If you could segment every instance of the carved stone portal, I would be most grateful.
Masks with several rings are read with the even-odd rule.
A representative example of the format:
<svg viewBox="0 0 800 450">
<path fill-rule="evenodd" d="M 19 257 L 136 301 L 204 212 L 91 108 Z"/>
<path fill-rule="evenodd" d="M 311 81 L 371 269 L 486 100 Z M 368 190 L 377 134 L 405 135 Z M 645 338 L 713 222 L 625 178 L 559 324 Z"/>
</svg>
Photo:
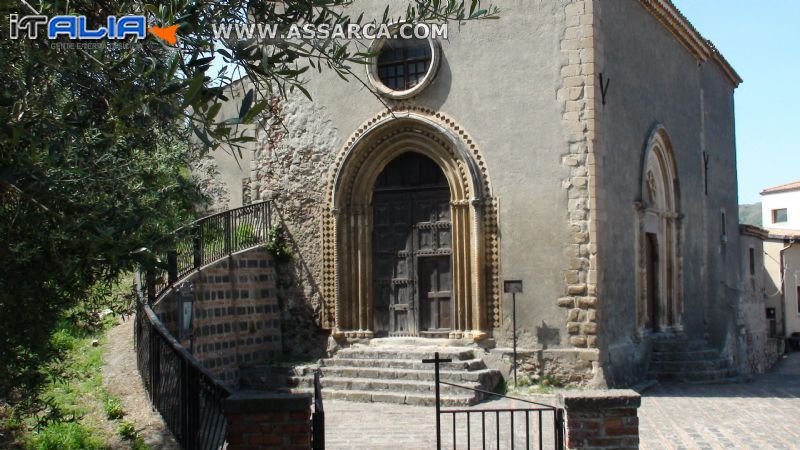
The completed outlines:
<svg viewBox="0 0 800 450">
<path fill-rule="evenodd" d="M 494 319 L 498 302 L 493 298 L 496 280 L 486 280 L 497 275 L 496 235 L 486 236 L 485 227 L 496 233 L 496 226 L 484 227 L 488 223 L 496 223 L 494 201 L 489 195 L 489 185 L 482 162 L 476 161 L 474 148 L 464 143 L 456 132 L 430 116 L 405 111 L 400 117 L 390 115 L 374 121 L 365 129 L 359 131 L 338 158 L 330 184 L 330 214 L 325 219 L 325 283 L 326 307 L 323 313 L 323 322 L 334 330 L 335 337 L 368 338 L 377 335 L 444 335 L 451 338 L 484 339 L 496 324 Z M 411 157 L 421 158 L 438 171 L 440 185 L 434 186 L 426 193 L 411 186 L 395 195 L 380 178 L 390 164 Z M 385 248 L 391 232 L 376 242 L 378 234 L 387 232 L 379 219 L 386 207 L 399 202 L 405 205 L 400 214 L 419 212 L 427 206 L 436 206 L 437 218 L 408 218 L 405 229 L 394 232 L 399 239 L 413 239 L 397 248 Z M 400 268 L 403 276 L 397 276 L 397 270 L 384 268 L 382 258 Z M 492 249 L 490 261 L 486 262 L 487 240 Z M 393 293 L 383 291 L 403 287 Z"/>
<path fill-rule="evenodd" d="M 665 331 L 681 332 L 682 296 L 682 267 L 680 255 L 681 225 L 677 171 L 668 135 L 662 127 L 658 127 L 652 134 L 647 144 L 642 175 L 641 195 L 642 201 L 636 203 L 637 227 L 637 327 L 641 333 Z"/>
</svg>

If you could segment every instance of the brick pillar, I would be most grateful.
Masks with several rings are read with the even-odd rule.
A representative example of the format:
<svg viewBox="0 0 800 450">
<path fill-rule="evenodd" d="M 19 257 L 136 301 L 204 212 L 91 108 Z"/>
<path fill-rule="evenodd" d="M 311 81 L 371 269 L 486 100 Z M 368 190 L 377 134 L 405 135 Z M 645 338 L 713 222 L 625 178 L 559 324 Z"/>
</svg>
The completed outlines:
<svg viewBox="0 0 800 450">
<path fill-rule="evenodd" d="M 286 394 L 255 391 L 242 391 L 231 395 L 224 403 L 224 413 L 227 421 L 226 438 L 229 450 L 238 450 L 251 449 L 255 450 L 268 449 L 306 450 L 311 448 L 311 396 L 307 394 Z"/>
<path fill-rule="evenodd" d="M 568 449 L 639 449 L 639 434 L 637 410 L 641 402 L 640 395 L 633 390 L 599 390 L 597 391 L 586 391 L 563 394 L 562 399 L 566 412 L 566 444 Z"/>
</svg>

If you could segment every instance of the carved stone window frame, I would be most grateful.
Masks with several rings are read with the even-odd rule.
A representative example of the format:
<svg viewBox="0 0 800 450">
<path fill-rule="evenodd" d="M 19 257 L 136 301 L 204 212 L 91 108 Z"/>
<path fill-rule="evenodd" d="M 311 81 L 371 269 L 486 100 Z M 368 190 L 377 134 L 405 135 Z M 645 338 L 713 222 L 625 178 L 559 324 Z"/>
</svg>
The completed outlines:
<svg viewBox="0 0 800 450">
<path fill-rule="evenodd" d="M 428 69 L 422 80 L 417 85 L 405 90 L 395 90 L 386 86 L 381 79 L 378 72 L 378 62 L 379 56 L 375 56 L 369 59 L 366 69 L 369 82 L 374 88 L 377 93 L 385 97 L 397 100 L 407 99 L 417 95 L 427 87 L 432 82 L 436 75 L 441 61 L 441 49 L 439 43 L 431 37 L 425 39 L 430 47 L 431 59 Z M 368 52 L 378 55 L 383 47 L 389 39 L 385 38 L 377 38 L 371 42 Z M 395 34 L 399 28 L 400 24 L 392 24 L 390 27 L 390 33 Z"/>
</svg>

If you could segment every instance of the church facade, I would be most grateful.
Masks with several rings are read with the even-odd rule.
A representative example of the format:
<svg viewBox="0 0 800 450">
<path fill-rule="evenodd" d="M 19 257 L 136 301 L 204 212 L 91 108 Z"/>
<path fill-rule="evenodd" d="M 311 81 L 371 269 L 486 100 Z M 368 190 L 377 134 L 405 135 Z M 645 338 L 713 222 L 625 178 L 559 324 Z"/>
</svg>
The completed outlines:
<svg viewBox="0 0 800 450">
<path fill-rule="evenodd" d="M 735 306 L 741 293 L 733 93 L 741 79 L 712 44 L 703 38 L 668 0 L 498 0 L 502 19 L 450 26 L 448 40 L 379 41 L 368 43 L 379 56 L 365 69 L 363 85 L 323 71 L 307 81 L 313 103 L 298 93 L 274 101 L 276 112 L 254 131 L 257 141 L 238 167 L 220 161 L 228 155 L 217 155 L 204 167 L 214 173 L 219 206 L 230 207 L 258 199 L 273 199 L 294 251 L 291 272 L 295 287 L 287 291 L 285 302 L 296 311 L 304 311 L 339 345 L 385 337 L 441 338 L 487 346 L 506 347 L 511 341 L 512 303 L 503 290 L 504 280 L 521 280 L 524 287 L 516 299 L 517 335 L 533 369 L 578 385 L 631 385 L 646 374 L 653 339 L 676 337 L 705 341 L 725 355 L 737 353 Z M 356 4 L 379 17 L 386 2 L 369 0 Z M 247 80 L 240 80 L 230 90 L 241 93 L 247 89 Z"/>
</svg>

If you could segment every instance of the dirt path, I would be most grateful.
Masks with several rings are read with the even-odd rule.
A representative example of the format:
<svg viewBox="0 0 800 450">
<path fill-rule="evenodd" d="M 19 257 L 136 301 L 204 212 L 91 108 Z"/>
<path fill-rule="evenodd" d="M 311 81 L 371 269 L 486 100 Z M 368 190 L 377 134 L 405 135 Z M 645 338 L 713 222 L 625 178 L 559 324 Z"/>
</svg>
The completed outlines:
<svg viewBox="0 0 800 450">
<path fill-rule="evenodd" d="M 136 356 L 133 346 L 133 318 L 129 318 L 109 331 L 104 348 L 103 378 L 105 386 L 109 393 L 120 399 L 125 413 L 125 419 L 134 423 L 138 432 L 148 446 L 154 449 L 180 449 L 159 414 L 153 410 L 136 368 Z"/>
</svg>

